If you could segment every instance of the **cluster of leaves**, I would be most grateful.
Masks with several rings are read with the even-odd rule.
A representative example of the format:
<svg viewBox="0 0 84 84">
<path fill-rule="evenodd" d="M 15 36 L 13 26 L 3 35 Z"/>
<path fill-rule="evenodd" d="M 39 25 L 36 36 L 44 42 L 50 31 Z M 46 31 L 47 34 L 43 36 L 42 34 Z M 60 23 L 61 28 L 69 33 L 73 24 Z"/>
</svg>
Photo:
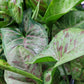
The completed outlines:
<svg viewBox="0 0 84 84">
<path fill-rule="evenodd" d="M 84 11 L 80 10 L 79 11 L 77 7 L 83 0 L 0 0 L 0 25 L 1 31 L 0 29 L 1 34 L 0 37 L 1 41 L 0 46 L 1 51 L 0 56 L 1 57 L 0 62 L 0 69 L 5 70 L 4 72 L 4 76 L 5 82 L 3 84 L 14 84 L 14 83 L 19 84 L 69 84 L 69 82 L 74 82 L 75 79 L 75 84 L 82 84 L 84 80 L 84 44 L 83 46 L 84 40 L 84 28 L 83 30 L 84 24 Z M 4 71 L 0 71 L 2 72 L 1 76 L 2 78 L 3 72 Z M 6 60 L 4 62 L 3 58 L 4 59 Z M 6 59 L 4 57 L 5 55 Z"/>
</svg>

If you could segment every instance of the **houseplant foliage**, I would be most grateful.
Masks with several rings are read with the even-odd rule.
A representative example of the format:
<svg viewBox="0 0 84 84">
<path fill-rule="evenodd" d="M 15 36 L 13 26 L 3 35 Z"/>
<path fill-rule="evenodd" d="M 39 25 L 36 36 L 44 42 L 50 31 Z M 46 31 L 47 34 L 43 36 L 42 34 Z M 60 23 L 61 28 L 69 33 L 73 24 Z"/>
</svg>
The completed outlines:
<svg viewBox="0 0 84 84">
<path fill-rule="evenodd" d="M 1 71 L 0 76 L 4 75 L 3 81 L 1 82 L 0 83 L 5 84 L 14 84 L 12 83 L 21 84 L 69 84 L 69 83 L 73 84 L 75 80 L 75 84 L 82 84 L 84 80 L 84 11 L 76 9 L 76 6 L 82 2 L 83 0 L 33 0 L 0 0 L 0 69 L 5 71 Z"/>
</svg>

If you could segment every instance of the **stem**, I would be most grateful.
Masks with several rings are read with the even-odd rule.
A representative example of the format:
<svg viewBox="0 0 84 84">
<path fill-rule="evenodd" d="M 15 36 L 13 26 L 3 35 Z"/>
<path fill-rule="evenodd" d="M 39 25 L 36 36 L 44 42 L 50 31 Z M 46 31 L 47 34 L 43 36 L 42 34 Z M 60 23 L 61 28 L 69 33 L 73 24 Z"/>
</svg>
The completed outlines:
<svg viewBox="0 0 84 84">
<path fill-rule="evenodd" d="M 48 35 L 49 37 L 49 43 L 52 39 L 52 28 L 53 24 L 52 23 L 48 23 L 47 25 L 49 29 Z"/>
<path fill-rule="evenodd" d="M 26 10 L 26 4 L 25 0 L 23 0 L 23 4 L 24 8 L 23 6 L 24 10 Z"/>
<path fill-rule="evenodd" d="M 38 14 L 39 10 L 40 0 L 39 1 L 34 12 L 32 16 L 32 19 L 37 19 Z"/>
<path fill-rule="evenodd" d="M 16 68 L 11 66 L 6 62 L 4 60 L 0 60 L 0 68 L 6 70 L 14 72 L 22 75 L 35 80 L 40 83 L 43 81 L 32 74 L 22 70 Z"/>
<path fill-rule="evenodd" d="M 82 67 L 81 72 L 79 77 L 80 79 L 83 73 L 84 68 L 83 69 Z"/>
<path fill-rule="evenodd" d="M 67 84 L 69 84 L 69 80 L 65 69 L 63 64 L 62 66 L 63 70 L 65 74 L 67 82 Z"/>
</svg>

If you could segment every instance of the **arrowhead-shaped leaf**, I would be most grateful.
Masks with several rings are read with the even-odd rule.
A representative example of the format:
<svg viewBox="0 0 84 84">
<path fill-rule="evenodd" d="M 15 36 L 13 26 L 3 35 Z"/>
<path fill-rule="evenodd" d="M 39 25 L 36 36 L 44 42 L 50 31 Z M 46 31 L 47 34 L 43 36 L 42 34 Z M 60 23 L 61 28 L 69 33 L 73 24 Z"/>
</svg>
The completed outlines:
<svg viewBox="0 0 84 84">
<path fill-rule="evenodd" d="M 48 61 L 58 61 L 56 64 L 56 66 L 58 66 L 72 60 L 77 58 L 83 55 L 84 55 L 84 51 L 83 53 L 84 49 L 84 44 L 83 46 L 84 38 L 84 30 L 83 29 L 69 28 L 71 29 L 66 29 L 58 33 L 53 39 L 47 48 L 48 49 L 46 49 L 41 53 L 37 56 L 36 55 L 35 59 L 33 59 L 31 63 L 45 62 Z"/>
<path fill-rule="evenodd" d="M 71 8 L 75 7 L 74 6 L 84 0 L 52 0 L 45 14 L 44 19 L 45 22 L 53 21 L 53 22 L 57 20 L 62 16 L 71 10 Z"/>
<path fill-rule="evenodd" d="M 5 28 L 1 29 L 2 34 L 3 46 L 6 57 L 9 64 L 13 66 L 22 70 L 24 70 L 35 75 L 36 76 L 40 78 L 42 73 L 41 65 L 39 64 L 32 64 L 34 65 L 29 64 L 25 64 L 26 60 L 27 62 L 31 61 L 32 57 L 33 59 L 37 53 L 41 52 L 47 44 L 47 35 L 44 29 L 40 24 L 35 22 L 32 20 L 30 20 L 27 14 L 28 13 L 25 13 L 23 23 L 24 21 L 24 25 L 25 35 L 22 34 L 18 28 L 13 29 L 11 28 Z M 11 72 L 6 71 L 7 74 L 5 79 L 9 84 L 13 83 L 15 81 L 16 81 L 16 82 L 16 83 L 21 84 L 21 82 L 21 81 L 25 81 L 26 82 L 28 83 L 30 80 L 31 82 L 34 80 L 31 80 L 26 77 L 15 74 Z M 10 79 L 12 79 L 12 77 L 16 80 L 12 80 Z M 11 82 L 11 83 L 8 81 L 9 80 L 11 80 Z M 18 81 L 20 81 L 20 82 L 17 82 Z"/>
</svg>

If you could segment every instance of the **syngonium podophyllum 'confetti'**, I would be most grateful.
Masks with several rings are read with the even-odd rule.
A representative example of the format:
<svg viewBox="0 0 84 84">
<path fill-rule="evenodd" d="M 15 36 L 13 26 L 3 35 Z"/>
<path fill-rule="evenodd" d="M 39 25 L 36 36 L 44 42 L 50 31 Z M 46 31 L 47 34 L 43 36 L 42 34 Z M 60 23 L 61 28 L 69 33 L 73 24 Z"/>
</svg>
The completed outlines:
<svg viewBox="0 0 84 84">
<path fill-rule="evenodd" d="M 7 26 L 7 25 L 11 24 L 12 20 L 13 19 L 4 13 L 1 13 L 0 16 L 0 28 L 3 27 Z"/>
<path fill-rule="evenodd" d="M 22 4 L 23 0 L 0 0 L 0 11 L 3 11 L 8 15 L 12 17 L 13 17 L 13 18 L 17 23 L 21 23 L 22 21 L 22 13 L 23 15 Z"/>
<path fill-rule="evenodd" d="M 54 78 L 53 77 L 54 73 L 55 72 L 57 67 L 65 63 L 73 60 L 77 58 L 79 58 L 79 57 L 84 55 L 84 44 L 83 46 L 84 40 L 84 29 L 74 28 L 68 28 L 70 29 L 66 29 L 58 33 L 53 39 L 47 48 L 48 49 L 46 49 L 41 53 L 33 59 L 31 60 L 31 64 L 34 63 L 44 62 L 49 61 L 56 61 L 54 62 L 58 61 L 57 62 L 53 68 L 52 72 L 51 70 L 51 74 L 52 74 L 50 78 Z M 50 79 L 48 82 L 47 80 L 45 84 L 48 84 L 49 81 L 49 84 L 53 81 Z M 83 62 L 82 60 L 79 62 Z"/>
<path fill-rule="evenodd" d="M 5 28 L 1 29 L 2 34 L 3 46 L 6 57 L 9 64 L 15 67 L 28 72 L 33 74 L 38 77 L 41 78 L 42 73 L 42 69 L 41 64 L 25 64 L 26 60 L 27 62 L 31 61 L 32 58 L 35 57 L 36 54 L 40 52 L 40 51 L 44 49 L 44 48 L 47 44 L 47 35 L 44 29 L 40 24 L 33 21 L 34 20 L 29 19 L 28 14 L 29 13 L 25 13 L 24 16 L 23 23 L 25 32 L 25 36 L 21 33 L 19 29 L 15 28 L 16 29 L 9 28 Z M 5 71 L 5 79 L 7 83 L 8 84 L 14 84 L 12 83 L 21 84 L 34 84 L 35 81 L 32 80 L 26 77 L 13 73 L 14 72 Z"/>
</svg>

